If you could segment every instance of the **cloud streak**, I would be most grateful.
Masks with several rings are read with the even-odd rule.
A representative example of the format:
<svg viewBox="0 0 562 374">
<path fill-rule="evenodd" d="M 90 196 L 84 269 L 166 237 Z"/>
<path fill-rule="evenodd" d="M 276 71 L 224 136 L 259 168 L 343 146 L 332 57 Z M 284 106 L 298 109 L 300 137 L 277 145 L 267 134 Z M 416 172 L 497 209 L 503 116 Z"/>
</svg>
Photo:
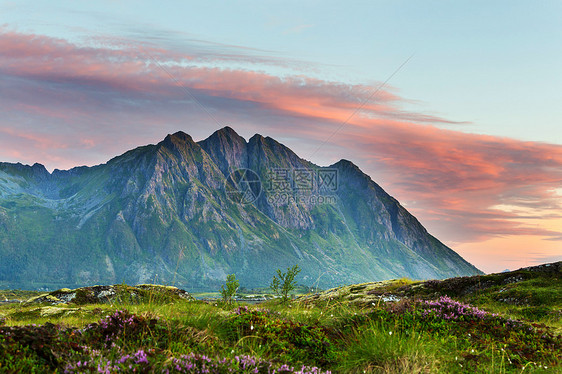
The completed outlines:
<svg viewBox="0 0 562 374">
<path fill-rule="evenodd" d="M 11 161 L 44 162 L 50 167 L 68 168 L 78 164 L 97 164 L 132 147 L 162 138 L 164 134 L 182 129 L 199 138 L 208 136 L 212 130 L 227 124 L 248 135 L 259 132 L 284 140 L 302 156 L 315 149 L 372 94 L 378 85 L 352 85 L 301 76 L 280 77 L 264 72 L 216 67 L 216 63 L 250 61 L 264 65 L 292 63 L 263 56 L 257 51 L 228 48 L 226 53 L 207 53 L 201 48 L 192 53 L 172 51 L 152 44 L 125 40 L 97 39 L 95 45 L 79 45 L 41 35 L 24 34 L 0 28 L 0 109 L 4 113 L 0 123 L 0 158 Z M 330 161 L 336 154 L 354 160 L 430 227 L 436 227 L 440 238 L 460 243 L 514 235 L 536 236 L 557 241 L 562 235 L 558 230 L 528 223 L 541 217 L 556 218 L 561 208 L 560 195 L 555 192 L 562 184 L 562 146 L 459 132 L 456 125 L 463 123 L 421 113 L 404 111 L 400 105 L 408 101 L 399 96 L 393 87 L 384 87 L 373 96 L 341 131 L 324 146 L 315 159 Z M 177 81 L 212 114 L 212 119 L 179 87 Z"/>
</svg>

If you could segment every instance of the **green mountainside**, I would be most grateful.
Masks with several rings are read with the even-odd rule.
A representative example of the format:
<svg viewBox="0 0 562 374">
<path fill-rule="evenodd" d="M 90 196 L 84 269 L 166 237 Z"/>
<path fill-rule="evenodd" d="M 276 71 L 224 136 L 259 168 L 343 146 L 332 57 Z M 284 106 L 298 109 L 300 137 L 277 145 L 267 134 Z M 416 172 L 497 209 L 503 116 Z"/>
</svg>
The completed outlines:
<svg viewBox="0 0 562 374">
<path fill-rule="evenodd" d="M 328 167 L 320 167 L 300 158 L 288 148 L 270 138 L 255 134 L 248 142 L 227 126 L 199 143 L 183 132 L 168 135 L 161 143 L 136 148 L 101 165 L 48 172 L 42 165 L 0 164 L 0 288 L 44 288 L 75 287 L 94 284 L 137 283 L 173 284 L 191 291 L 217 289 L 229 273 L 235 273 L 244 287 L 266 286 L 276 269 L 298 264 L 302 270 L 303 282 L 311 286 L 329 287 L 346 284 L 403 277 L 426 279 L 481 274 L 478 270 L 427 232 L 423 226 L 396 201 L 351 162 L 342 160 Z"/>
</svg>

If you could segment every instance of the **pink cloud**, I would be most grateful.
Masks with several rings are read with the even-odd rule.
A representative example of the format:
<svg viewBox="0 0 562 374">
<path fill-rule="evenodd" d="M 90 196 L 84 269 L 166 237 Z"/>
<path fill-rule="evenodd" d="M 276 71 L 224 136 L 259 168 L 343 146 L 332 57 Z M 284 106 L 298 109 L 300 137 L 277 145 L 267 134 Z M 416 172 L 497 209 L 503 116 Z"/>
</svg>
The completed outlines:
<svg viewBox="0 0 562 374">
<path fill-rule="evenodd" d="M 89 87 L 97 87 L 111 89 L 124 94 L 150 93 L 164 95 L 177 95 L 177 83 L 211 96 L 252 102 L 295 115 L 340 121 L 345 119 L 355 109 L 369 99 L 362 108 L 364 112 L 384 117 L 404 117 L 422 122 L 433 122 L 454 123 L 441 118 L 401 111 L 393 107 L 393 103 L 399 102 L 400 98 L 387 90 L 381 90 L 371 97 L 376 86 L 349 85 L 304 77 L 281 78 L 257 72 L 203 67 L 183 64 L 194 57 L 140 45 L 130 46 L 124 49 L 80 47 L 63 40 L 42 36 L 5 32 L 0 35 L 0 71 L 10 75 L 54 83 L 73 83 Z M 173 74 L 174 81 L 167 73 Z"/>
<path fill-rule="evenodd" d="M 25 133 L 19 132 L 12 128 L 0 128 L 0 131 L 4 136 L 7 135 L 20 139 L 22 141 L 28 142 L 32 147 L 36 148 L 45 149 L 49 149 L 66 148 L 65 145 L 59 143 L 55 140 L 38 134 L 29 133 Z"/>
</svg>

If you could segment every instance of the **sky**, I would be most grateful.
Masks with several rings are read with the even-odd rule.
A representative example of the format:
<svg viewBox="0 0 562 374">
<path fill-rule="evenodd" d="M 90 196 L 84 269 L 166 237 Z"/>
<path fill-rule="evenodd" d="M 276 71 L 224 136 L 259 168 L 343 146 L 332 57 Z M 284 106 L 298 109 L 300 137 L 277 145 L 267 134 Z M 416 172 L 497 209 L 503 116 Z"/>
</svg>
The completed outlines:
<svg viewBox="0 0 562 374">
<path fill-rule="evenodd" d="M 562 1 L 376 1 L 164 1 L 20 1 L 0 1 L 0 162 L 42 163 L 50 170 L 100 164 L 137 146 L 157 143 L 170 133 L 182 130 L 200 141 L 219 128 L 230 126 L 247 139 L 256 133 L 273 137 L 306 159 L 324 167 L 344 158 L 352 161 L 418 218 L 427 230 L 486 273 L 562 260 L 562 47 Z"/>
</svg>

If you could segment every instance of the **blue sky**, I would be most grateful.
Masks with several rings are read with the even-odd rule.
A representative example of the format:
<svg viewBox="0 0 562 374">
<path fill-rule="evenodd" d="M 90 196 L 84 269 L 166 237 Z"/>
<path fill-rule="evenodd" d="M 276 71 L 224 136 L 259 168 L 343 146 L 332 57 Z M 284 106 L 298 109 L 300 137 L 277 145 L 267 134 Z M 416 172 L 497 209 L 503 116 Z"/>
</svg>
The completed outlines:
<svg viewBox="0 0 562 374">
<path fill-rule="evenodd" d="M 228 124 L 247 139 L 255 133 L 272 136 L 316 164 L 327 165 L 343 158 L 350 159 L 408 208 L 435 235 L 485 271 L 495 271 L 562 258 L 562 200 L 562 30 L 560 1 L 243 1 L 231 2 L 153 1 L 0 1 L 0 161 L 46 164 L 48 169 L 97 164 L 138 145 L 158 142 L 168 133 L 183 130 L 199 140 Z"/>
</svg>

